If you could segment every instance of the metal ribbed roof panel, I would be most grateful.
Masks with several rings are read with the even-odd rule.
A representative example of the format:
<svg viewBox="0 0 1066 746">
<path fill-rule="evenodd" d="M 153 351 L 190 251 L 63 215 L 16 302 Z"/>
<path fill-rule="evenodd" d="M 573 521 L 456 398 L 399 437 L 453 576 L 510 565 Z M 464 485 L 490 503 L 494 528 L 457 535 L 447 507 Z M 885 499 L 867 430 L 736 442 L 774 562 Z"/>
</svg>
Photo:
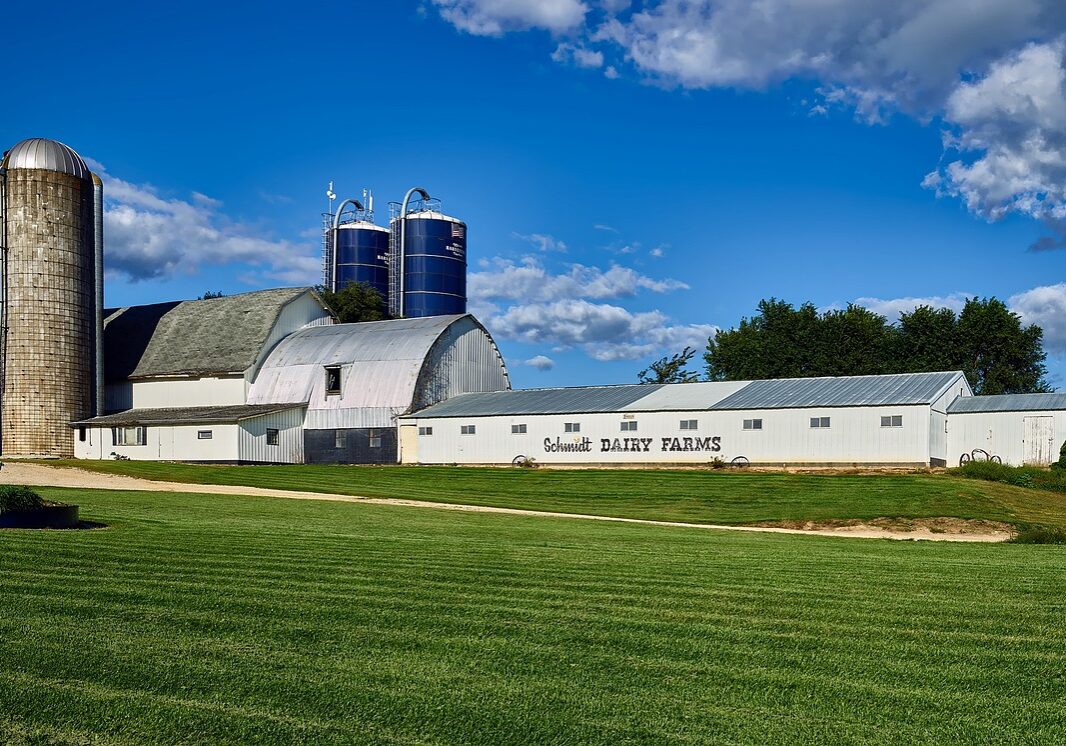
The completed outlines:
<svg viewBox="0 0 1066 746">
<path fill-rule="evenodd" d="M 1066 392 L 1051 393 L 1023 394 L 962 397 L 955 400 L 948 408 L 948 414 L 995 412 L 1044 411 L 1066 410 Z"/>
<path fill-rule="evenodd" d="M 847 377 L 803 378 L 765 380 L 756 380 L 709 408 L 718 410 L 742 410 L 824 407 L 909 405 L 930 404 L 954 381 L 963 375 L 960 371 Z"/>
<path fill-rule="evenodd" d="M 727 382 L 704 382 L 669 384 L 663 385 L 656 391 L 623 408 L 627 411 L 696 411 L 705 410 L 748 385 L 750 381 L 729 381 Z"/>
<path fill-rule="evenodd" d="M 502 415 L 569 414 L 619 411 L 661 389 L 663 385 L 629 385 L 500 391 L 460 395 L 424 409 L 417 413 L 417 417 L 464 417 Z"/>
<path fill-rule="evenodd" d="M 305 402 L 259 405 L 234 405 L 170 408 L 156 408 L 134 409 L 96 417 L 73 423 L 73 425 L 115 426 L 126 425 L 167 425 L 219 423 L 230 423 L 292 409 L 301 409 L 307 406 Z"/>
<path fill-rule="evenodd" d="M 81 178 L 89 178 L 90 171 L 83 159 L 72 149 L 57 141 L 40 138 L 32 138 L 21 141 L 11 148 L 4 159 L 3 164 L 8 169 L 40 169 L 69 174 Z"/>
</svg>

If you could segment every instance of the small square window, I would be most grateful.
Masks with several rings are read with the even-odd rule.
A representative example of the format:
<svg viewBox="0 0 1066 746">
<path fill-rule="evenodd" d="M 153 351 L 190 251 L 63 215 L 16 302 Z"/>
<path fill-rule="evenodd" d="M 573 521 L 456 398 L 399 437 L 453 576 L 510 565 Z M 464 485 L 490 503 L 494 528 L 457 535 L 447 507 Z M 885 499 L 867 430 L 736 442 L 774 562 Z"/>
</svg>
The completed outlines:
<svg viewBox="0 0 1066 746">
<path fill-rule="evenodd" d="M 325 393 L 328 395 L 341 395 L 341 370 L 340 366 L 328 366 L 324 368 L 325 374 Z"/>
<path fill-rule="evenodd" d="M 527 424 L 512 424 L 511 429 L 512 434 L 527 434 Z"/>
<path fill-rule="evenodd" d="M 197 439 L 202 440 L 209 440 L 213 438 L 213 430 L 199 430 L 197 433 Z"/>
<path fill-rule="evenodd" d="M 266 431 L 266 444 L 268 445 L 275 446 L 279 445 L 279 429 L 269 428 Z"/>
<path fill-rule="evenodd" d="M 818 428 L 822 429 L 829 428 L 831 420 L 830 417 L 815 417 L 810 419 L 810 428 Z"/>
<path fill-rule="evenodd" d="M 693 419 L 694 420 L 680 420 L 680 429 L 694 431 L 698 429 L 698 421 Z"/>
<path fill-rule="evenodd" d="M 902 415 L 893 415 L 891 416 L 881 416 L 881 427 L 886 428 L 897 428 L 902 427 Z"/>
<path fill-rule="evenodd" d="M 573 423 L 569 422 L 564 424 L 564 432 L 569 433 L 576 433 L 580 432 L 580 423 Z"/>
<path fill-rule="evenodd" d="M 626 432 L 632 432 L 637 431 L 637 421 L 633 420 L 628 421 L 623 421 L 620 423 L 621 427 L 621 431 Z"/>
<path fill-rule="evenodd" d="M 745 419 L 743 422 L 743 430 L 763 430 L 763 419 Z M 812 419 L 812 427 L 814 426 Z"/>
<path fill-rule="evenodd" d="M 418 427 L 418 434 L 421 436 L 432 436 L 433 432 L 433 427 L 429 426 Z"/>
<path fill-rule="evenodd" d="M 382 448 L 382 438 L 379 430 L 371 430 L 369 433 L 368 444 L 369 448 Z"/>
<path fill-rule="evenodd" d="M 476 425 L 461 425 L 461 435 L 472 435 L 476 434 Z"/>
<path fill-rule="evenodd" d="M 335 442 L 334 449 L 343 449 L 347 447 L 347 431 L 342 429 L 335 429 Z"/>
</svg>

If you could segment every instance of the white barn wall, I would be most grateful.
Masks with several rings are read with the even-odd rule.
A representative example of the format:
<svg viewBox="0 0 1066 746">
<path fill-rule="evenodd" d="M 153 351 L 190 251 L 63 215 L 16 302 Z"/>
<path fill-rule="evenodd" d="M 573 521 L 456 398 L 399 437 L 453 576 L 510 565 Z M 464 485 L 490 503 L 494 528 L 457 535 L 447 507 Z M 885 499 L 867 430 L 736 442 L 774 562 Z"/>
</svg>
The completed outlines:
<svg viewBox="0 0 1066 746">
<path fill-rule="evenodd" d="M 120 411 L 130 409 L 146 409 L 203 406 L 241 405 L 245 403 L 247 386 L 243 375 L 224 377 L 182 378 L 162 378 L 107 385 L 107 411 Z"/>
<path fill-rule="evenodd" d="M 854 463 L 929 464 L 929 406 L 908 406 L 734 411 L 664 412 L 629 412 L 585 414 L 438 418 L 415 418 L 418 427 L 433 427 L 433 435 L 418 437 L 417 456 L 419 463 L 508 463 L 521 454 L 543 463 L 707 463 L 717 457 L 727 461 L 742 455 L 754 463 L 850 464 Z M 624 439 L 653 439 L 638 451 L 603 451 L 603 440 L 624 446 Z M 553 444 L 577 444 L 587 441 L 587 451 L 547 451 L 545 438 Z M 903 415 L 902 428 L 880 428 L 880 416 Z M 687 437 L 693 449 L 698 445 L 695 439 L 719 438 L 701 450 L 670 450 L 671 445 L 685 447 Z M 811 429 L 810 417 L 831 417 L 830 429 Z M 762 431 L 743 431 L 743 419 L 763 419 Z M 697 431 L 680 430 L 681 420 L 697 419 Z M 564 433 L 564 423 L 580 422 L 580 434 Z M 621 421 L 637 421 L 637 431 L 621 431 Z M 511 434 L 512 424 L 526 424 L 526 435 Z M 462 425 L 475 425 L 475 435 L 461 435 Z M 663 438 L 670 439 L 664 451 Z"/>
<path fill-rule="evenodd" d="M 1038 411 L 989 412 L 955 412 L 950 415 L 948 438 L 949 447 L 948 466 L 958 466 L 961 455 L 979 449 L 1000 457 L 1003 463 L 1018 466 L 1023 465 L 1025 453 L 1024 448 L 1024 418 L 1036 416 L 1052 417 L 1054 421 L 1052 460 L 1057 460 L 1060 446 L 1066 439 L 1066 410 Z"/>
<path fill-rule="evenodd" d="M 258 417 L 242 420 L 239 424 L 239 459 L 243 462 L 266 463 L 303 463 L 305 459 L 303 426 L 304 409 L 290 409 Z M 279 430 L 278 446 L 268 445 L 266 441 L 266 431 L 271 428 Z"/>
<path fill-rule="evenodd" d="M 112 427 L 86 427 L 87 441 L 80 442 L 78 428 L 74 428 L 75 458 L 109 459 L 112 452 L 136 460 L 161 461 L 215 461 L 236 462 L 239 456 L 236 424 L 224 424 L 215 423 L 199 425 L 150 425 L 146 427 L 146 444 L 142 446 L 114 446 Z M 197 435 L 200 430 L 212 430 L 212 439 L 200 440 Z"/>
</svg>

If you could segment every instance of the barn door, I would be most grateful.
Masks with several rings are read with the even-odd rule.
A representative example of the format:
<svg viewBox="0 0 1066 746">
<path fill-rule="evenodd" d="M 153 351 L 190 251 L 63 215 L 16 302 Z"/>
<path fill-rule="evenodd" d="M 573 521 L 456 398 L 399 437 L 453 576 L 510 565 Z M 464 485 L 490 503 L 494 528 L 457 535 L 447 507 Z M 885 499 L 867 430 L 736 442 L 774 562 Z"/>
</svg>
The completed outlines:
<svg viewBox="0 0 1066 746">
<path fill-rule="evenodd" d="M 1050 464 L 1052 459 L 1053 431 L 1054 418 L 1049 416 L 1023 417 L 1024 435 L 1024 463 L 1027 465 L 1046 466 Z"/>
</svg>

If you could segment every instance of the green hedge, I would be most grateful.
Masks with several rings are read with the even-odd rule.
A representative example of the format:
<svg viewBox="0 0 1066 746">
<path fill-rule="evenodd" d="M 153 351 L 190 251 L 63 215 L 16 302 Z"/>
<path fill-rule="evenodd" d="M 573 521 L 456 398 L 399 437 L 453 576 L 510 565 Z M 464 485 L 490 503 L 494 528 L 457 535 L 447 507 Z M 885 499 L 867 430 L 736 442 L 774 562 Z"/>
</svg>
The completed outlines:
<svg viewBox="0 0 1066 746">
<path fill-rule="evenodd" d="M 1034 467 L 1016 467 L 988 461 L 971 461 L 951 471 L 960 476 L 987 481 L 1004 483 L 1016 486 L 1066 492 L 1066 469 L 1054 468 L 1050 470 Z"/>
<path fill-rule="evenodd" d="M 12 485 L 0 485 L 0 513 L 25 511 L 37 509 L 44 506 L 44 501 L 35 491 L 26 486 Z"/>
</svg>

